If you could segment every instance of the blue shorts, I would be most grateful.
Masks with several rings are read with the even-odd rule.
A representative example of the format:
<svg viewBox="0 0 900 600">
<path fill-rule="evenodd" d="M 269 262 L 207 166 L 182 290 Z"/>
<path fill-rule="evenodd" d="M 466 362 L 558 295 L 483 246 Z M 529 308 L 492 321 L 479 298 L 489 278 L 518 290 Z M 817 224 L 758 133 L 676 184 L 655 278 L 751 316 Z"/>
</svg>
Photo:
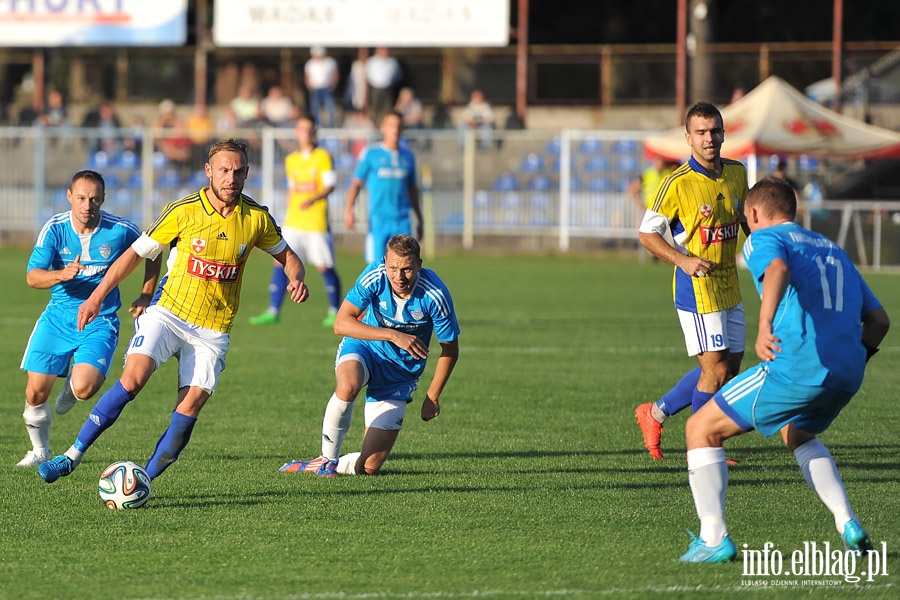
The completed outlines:
<svg viewBox="0 0 900 600">
<path fill-rule="evenodd" d="M 366 239 L 366 258 L 367 262 L 378 260 L 385 255 L 387 242 L 395 235 L 402 234 L 411 235 L 411 219 L 407 216 L 406 218 L 385 220 L 386 219 L 373 219 L 370 223 L 370 231 Z"/>
<path fill-rule="evenodd" d="M 412 402 L 412 394 L 417 388 L 418 376 L 404 368 L 374 352 L 368 343 L 352 338 L 343 338 L 337 350 L 335 368 L 342 362 L 349 360 L 355 360 L 361 363 L 365 372 L 366 402 L 378 401 L 397 400 Z"/>
<path fill-rule="evenodd" d="M 795 427 L 813 433 L 820 433 L 826 430 L 844 407 L 849 403 L 855 392 L 822 387 L 791 384 L 776 380 L 769 376 L 767 364 L 763 363 L 742 373 L 727 383 L 713 398 L 719 407 L 739 426 L 746 431 L 756 429 L 765 436 L 770 436 L 780 431 L 785 425 L 793 423 Z"/>
<path fill-rule="evenodd" d="M 103 373 L 104 377 L 108 374 L 117 345 L 119 325 L 118 317 L 114 315 L 97 318 L 86 326 L 83 331 L 77 331 L 77 314 L 61 313 L 47 309 L 39 318 L 29 339 L 20 368 L 27 371 L 64 377 L 68 374 L 69 364 L 90 364 Z"/>
</svg>

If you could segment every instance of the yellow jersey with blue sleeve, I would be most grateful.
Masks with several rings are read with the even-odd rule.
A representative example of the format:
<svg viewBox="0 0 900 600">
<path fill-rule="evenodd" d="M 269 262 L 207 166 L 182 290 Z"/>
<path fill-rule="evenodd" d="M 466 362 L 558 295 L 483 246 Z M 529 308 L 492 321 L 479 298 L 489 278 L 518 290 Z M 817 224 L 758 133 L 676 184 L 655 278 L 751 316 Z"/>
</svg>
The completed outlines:
<svg viewBox="0 0 900 600">
<path fill-rule="evenodd" d="M 226 333 L 230 331 L 239 305 L 243 269 L 252 248 L 257 247 L 273 255 L 282 251 L 286 246 L 278 226 L 267 210 L 247 196 L 241 195 L 233 212 L 225 218 L 213 208 L 207 196 L 207 187 L 167 205 L 145 234 L 161 246 L 168 246 L 175 239 L 175 259 L 166 277 L 157 304 L 189 323 L 206 328 Z"/>
<path fill-rule="evenodd" d="M 287 207 L 283 226 L 305 231 L 325 232 L 329 230 L 328 211 L 328 200 L 324 197 L 306 209 L 302 205 L 308 199 L 322 193 L 326 189 L 335 185 L 336 179 L 330 154 L 324 149 L 317 147 L 310 152 L 294 151 L 285 158 L 285 171 L 289 189 Z"/>
<path fill-rule="evenodd" d="M 746 167 L 738 161 L 722 158 L 722 174 L 715 180 L 693 157 L 666 177 L 659 186 L 656 196 L 649 210 L 665 217 L 677 248 L 686 255 L 700 257 L 713 263 L 714 267 L 705 277 L 693 277 L 676 267 L 673 280 L 673 294 L 676 308 L 700 314 L 705 314 L 728 309 L 741 303 L 741 294 L 735 259 L 741 224 L 744 219 L 743 206 L 748 190 Z"/>
</svg>

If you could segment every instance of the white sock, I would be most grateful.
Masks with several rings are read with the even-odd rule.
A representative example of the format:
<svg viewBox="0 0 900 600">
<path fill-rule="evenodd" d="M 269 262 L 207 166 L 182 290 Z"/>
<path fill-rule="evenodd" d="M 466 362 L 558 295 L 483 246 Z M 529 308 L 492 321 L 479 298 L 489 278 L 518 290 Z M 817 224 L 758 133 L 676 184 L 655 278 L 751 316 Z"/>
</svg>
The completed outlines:
<svg viewBox="0 0 900 600">
<path fill-rule="evenodd" d="M 38 406 L 32 406 L 26 403 L 23 415 L 23 419 L 25 423 L 34 451 L 39 452 L 45 450 L 49 450 L 49 439 L 50 427 L 52 420 L 52 416 L 49 404 L 46 402 Z"/>
<path fill-rule="evenodd" d="M 69 457 L 72 462 L 73 469 L 79 465 L 84 455 L 84 452 L 78 450 L 72 445 L 64 454 Z"/>
<path fill-rule="evenodd" d="M 714 547 L 719 545 L 727 533 L 725 521 L 725 493 L 727 489 L 728 475 L 724 447 L 707 447 L 689 450 L 687 456 L 690 485 L 698 515 L 701 523 L 700 536 L 707 546 Z"/>
<path fill-rule="evenodd" d="M 848 497 L 835 463 L 827 448 L 816 438 L 800 446 L 794 451 L 794 455 L 807 483 L 818 495 L 827 508 L 833 513 L 838 534 L 842 534 L 846 522 L 856 517 L 850 506 Z"/>
<path fill-rule="evenodd" d="M 651 414 L 654 419 L 662 425 L 668 417 L 656 404 L 657 403 L 652 403 L 651 408 Z"/>
<path fill-rule="evenodd" d="M 333 394 L 328 403 L 324 414 L 322 432 L 322 455 L 331 460 L 338 460 L 342 444 L 345 436 L 350 427 L 353 409 L 353 402 L 345 402 Z"/>
<path fill-rule="evenodd" d="M 356 475 L 356 464 L 362 452 L 353 452 L 340 457 L 337 469 L 337 473 L 344 475 Z"/>
</svg>

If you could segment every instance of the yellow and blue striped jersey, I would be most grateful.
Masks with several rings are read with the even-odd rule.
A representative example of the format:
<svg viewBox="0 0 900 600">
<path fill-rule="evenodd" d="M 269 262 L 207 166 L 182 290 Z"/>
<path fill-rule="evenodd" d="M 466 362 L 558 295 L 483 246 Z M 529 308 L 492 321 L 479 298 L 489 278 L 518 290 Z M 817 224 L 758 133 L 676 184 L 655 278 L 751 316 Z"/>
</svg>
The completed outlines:
<svg viewBox="0 0 900 600">
<path fill-rule="evenodd" d="M 666 177 L 661 184 L 649 209 L 667 218 L 675 243 L 689 256 L 697 256 L 712 262 L 715 268 L 705 277 L 692 277 L 676 267 L 673 282 L 673 294 L 677 308 L 703 314 L 729 309 L 742 301 L 735 260 L 744 204 L 748 189 L 746 168 L 738 161 L 722 159 L 722 175 L 713 180 L 701 165 L 692 158 Z"/>
<path fill-rule="evenodd" d="M 286 244 L 276 223 L 266 209 L 247 196 L 242 195 L 232 214 L 225 218 L 213 208 L 204 189 L 167 205 L 145 234 L 166 246 L 176 239 L 176 257 L 167 275 L 157 304 L 189 323 L 222 332 L 230 332 L 239 304 L 243 268 L 253 246 L 275 255 L 285 248 Z"/>
<path fill-rule="evenodd" d="M 310 207 L 305 209 L 300 206 L 309 198 L 320 193 L 326 188 L 334 185 L 334 175 L 331 156 L 326 150 L 318 147 L 307 153 L 297 150 L 285 157 L 285 171 L 289 187 L 286 213 L 283 225 L 295 229 L 320 232 L 329 231 L 327 198 L 315 203 Z"/>
</svg>

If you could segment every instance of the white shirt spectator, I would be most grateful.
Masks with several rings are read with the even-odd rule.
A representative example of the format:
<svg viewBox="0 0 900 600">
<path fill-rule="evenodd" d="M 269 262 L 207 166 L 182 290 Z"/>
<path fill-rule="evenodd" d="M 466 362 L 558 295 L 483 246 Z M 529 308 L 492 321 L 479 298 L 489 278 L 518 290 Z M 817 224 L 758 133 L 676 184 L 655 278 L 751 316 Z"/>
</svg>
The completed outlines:
<svg viewBox="0 0 900 600">
<path fill-rule="evenodd" d="M 331 56 L 322 56 L 318 57 L 314 55 L 311 59 L 307 61 L 304 67 L 304 72 L 306 79 L 306 84 L 309 89 L 333 89 L 337 77 L 338 69 L 336 61 Z"/>
</svg>

